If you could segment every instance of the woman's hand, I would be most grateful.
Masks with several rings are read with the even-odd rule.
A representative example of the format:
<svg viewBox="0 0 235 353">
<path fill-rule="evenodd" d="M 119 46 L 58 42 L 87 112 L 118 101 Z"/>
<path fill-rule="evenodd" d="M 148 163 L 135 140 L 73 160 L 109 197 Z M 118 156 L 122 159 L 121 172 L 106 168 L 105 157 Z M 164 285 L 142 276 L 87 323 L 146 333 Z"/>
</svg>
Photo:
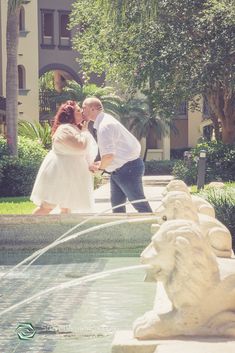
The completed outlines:
<svg viewBox="0 0 235 353">
<path fill-rule="evenodd" d="M 94 173 L 98 171 L 101 163 L 100 161 L 96 161 L 98 162 L 94 162 L 89 166 L 89 170 Z"/>
</svg>

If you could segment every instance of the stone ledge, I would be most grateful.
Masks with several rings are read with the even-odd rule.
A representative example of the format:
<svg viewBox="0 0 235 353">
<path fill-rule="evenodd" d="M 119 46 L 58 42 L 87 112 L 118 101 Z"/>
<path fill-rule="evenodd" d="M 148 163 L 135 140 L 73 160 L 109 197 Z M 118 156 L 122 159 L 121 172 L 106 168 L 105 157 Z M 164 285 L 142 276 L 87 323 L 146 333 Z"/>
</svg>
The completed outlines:
<svg viewBox="0 0 235 353">
<path fill-rule="evenodd" d="M 223 352 L 228 353 L 235 353 L 235 340 L 217 337 L 183 337 L 166 340 L 139 340 L 134 338 L 132 331 L 117 331 L 114 338 L 112 345 L 112 353 L 219 353 Z"/>
<path fill-rule="evenodd" d="M 118 213 L 114 214 L 112 213 L 108 213 L 100 215 L 93 213 L 89 214 L 87 213 L 81 214 L 83 213 L 60 214 L 40 215 L 3 215 L 5 214 L 0 215 L 0 225 L 29 224 L 46 224 L 59 223 L 63 224 L 72 223 L 76 224 L 87 219 L 92 223 L 104 223 L 121 219 L 137 218 L 141 219 L 153 215 L 152 213 L 145 213 L 141 214 L 134 212 L 136 213 Z"/>
</svg>

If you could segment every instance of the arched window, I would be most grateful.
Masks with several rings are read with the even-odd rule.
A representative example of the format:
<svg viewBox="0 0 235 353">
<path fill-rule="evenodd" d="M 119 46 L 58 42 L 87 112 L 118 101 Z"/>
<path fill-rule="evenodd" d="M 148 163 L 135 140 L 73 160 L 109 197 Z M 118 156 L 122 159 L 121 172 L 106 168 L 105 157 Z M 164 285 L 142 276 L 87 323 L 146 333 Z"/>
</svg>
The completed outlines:
<svg viewBox="0 0 235 353">
<path fill-rule="evenodd" d="M 25 89 L 25 69 L 22 65 L 18 65 L 18 89 Z"/>
<path fill-rule="evenodd" d="M 23 6 L 21 6 L 19 16 L 19 31 L 25 31 L 25 11 Z"/>
</svg>

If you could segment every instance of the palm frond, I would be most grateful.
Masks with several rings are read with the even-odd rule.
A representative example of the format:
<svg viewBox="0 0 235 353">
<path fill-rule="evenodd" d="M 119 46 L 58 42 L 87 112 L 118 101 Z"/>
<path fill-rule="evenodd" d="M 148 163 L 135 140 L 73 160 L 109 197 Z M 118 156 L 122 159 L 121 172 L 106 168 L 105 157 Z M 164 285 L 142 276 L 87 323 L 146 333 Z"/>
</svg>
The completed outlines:
<svg viewBox="0 0 235 353">
<path fill-rule="evenodd" d="M 51 144 L 51 128 L 49 124 L 48 123 L 44 123 L 43 125 L 38 122 L 34 122 L 34 123 L 27 121 L 22 120 L 18 122 L 18 132 L 19 136 L 23 136 L 37 141 L 41 144 L 46 148 L 50 148 Z"/>
<path fill-rule="evenodd" d="M 14 11 L 22 5 L 23 1 L 24 0 L 8 0 L 8 11 L 10 12 Z"/>
</svg>

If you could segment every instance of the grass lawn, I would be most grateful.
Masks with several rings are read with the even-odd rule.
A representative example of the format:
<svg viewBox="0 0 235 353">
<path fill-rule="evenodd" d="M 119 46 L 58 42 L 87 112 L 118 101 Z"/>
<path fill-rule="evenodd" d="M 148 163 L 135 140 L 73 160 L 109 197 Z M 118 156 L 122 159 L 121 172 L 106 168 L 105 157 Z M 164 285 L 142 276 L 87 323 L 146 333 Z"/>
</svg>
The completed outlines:
<svg viewBox="0 0 235 353">
<path fill-rule="evenodd" d="M 0 214 L 31 214 L 33 209 L 35 208 L 35 206 L 29 199 L 29 197 L 3 197 L 5 198 L 0 198 Z"/>
</svg>

